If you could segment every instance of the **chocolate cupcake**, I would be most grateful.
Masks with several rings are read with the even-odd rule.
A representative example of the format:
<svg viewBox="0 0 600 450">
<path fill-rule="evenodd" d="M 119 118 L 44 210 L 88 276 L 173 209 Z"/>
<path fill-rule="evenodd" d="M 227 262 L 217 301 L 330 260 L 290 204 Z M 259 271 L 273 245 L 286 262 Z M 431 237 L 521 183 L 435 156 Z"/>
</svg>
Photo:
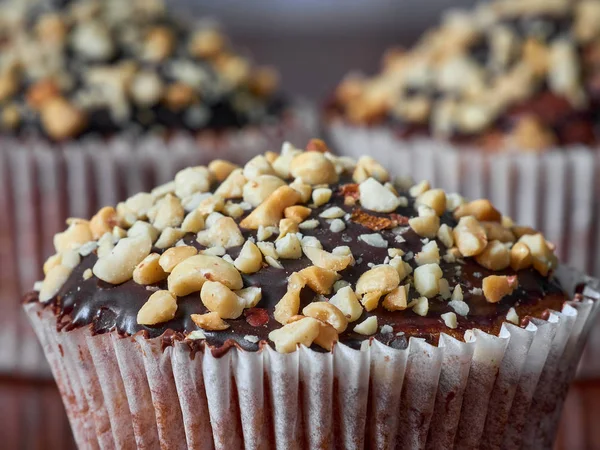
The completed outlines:
<svg viewBox="0 0 600 450">
<path fill-rule="evenodd" d="M 330 154 L 323 141 L 311 140 L 305 152 L 285 143 L 281 153 L 266 152 L 241 167 L 222 161 L 184 169 L 170 182 L 99 211 L 89 220 L 70 218 L 67 229 L 53 238 L 56 252 L 44 265 L 45 277 L 25 299 L 24 307 L 43 346 L 60 389 L 79 446 L 213 448 L 363 448 L 550 448 L 564 399 L 597 307 L 598 283 L 558 264 L 553 245 L 534 229 L 516 225 L 486 200 L 467 202 L 460 196 L 432 188 L 425 182 L 412 186 L 391 183 L 387 170 L 370 156 L 355 160 Z"/>
<path fill-rule="evenodd" d="M 446 14 L 440 25 L 423 33 L 422 38 L 409 50 L 389 50 L 384 57 L 381 71 L 371 78 L 353 74 L 342 81 L 324 113 L 332 144 L 357 158 L 367 150 L 399 174 L 416 174 L 440 187 L 458 191 L 470 197 L 487 196 L 521 223 L 540 229 L 556 243 L 558 254 L 571 264 L 589 272 L 600 273 L 600 261 L 596 256 L 599 246 L 597 220 L 587 212 L 595 209 L 594 198 L 600 197 L 600 186 L 593 180 L 600 165 L 598 153 L 598 109 L 600 98 L 597 87 L 600 75 L 597 55 L 600 48 L 600 1 L 554 2 L 498 0 L 479 5 L 470 11 L 453 11 Z M 570 186 L 556 191 L 555 184 Z"/>
<path fill-rule="evenodd" d="M 0 203 L 7 213 L 0 221 L 0 233 L 8 239 L 7 250 L 2 250 L 0 264 L 16 269 L 3 280 L 0 298 L 8 301 L 42 275 L 31 268 L 40 266 L 41 257 L 51 249 L 51 237 L 68 217 L 89 215 L 105 204 L 112 204 L 173 177 L 180 168 L 221 158 L 242 163 L 268 148 L 278 148 L 287 139 L 306 140 L 313 135 L 311 114 L 279 92 L 277 71 L 269 67 L 259 67 L 235 49 L 220 29 L 212 22 L 205 20 L 192 23 L 166 11 L 161 1 L 128 1 L 85 1 L 54 2 L 56 9 L 49 9 L 36 2 L 12 2 L 4 5 L 0 15 L 0 193 Z"/>
</svg>

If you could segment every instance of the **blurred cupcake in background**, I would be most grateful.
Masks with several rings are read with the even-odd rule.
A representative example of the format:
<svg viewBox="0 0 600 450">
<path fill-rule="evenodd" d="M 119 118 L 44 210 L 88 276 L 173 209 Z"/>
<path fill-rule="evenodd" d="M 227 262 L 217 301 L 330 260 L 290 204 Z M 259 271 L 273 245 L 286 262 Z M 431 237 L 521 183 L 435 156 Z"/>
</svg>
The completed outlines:
<svg viewBox="0 0 600 450">
<path fill-rule="evenodd" d="M 314 134 L 314 121 L 309 112 L 280 93 L 277 73 L 273 68 L 255 66 L 242 54 L 234 50 L 228 39 L 214 23 L 205 19 L 193 25 L 166 11 L 161 0 L 126 1 L 63 1 L 60 7 L 51 8 L 38 2 L 11 2 L 3 5 L 0 16 L 0 206 L 5 213 L 0 220 L 0 263 L 4 269 L 1 281 L 0 303 L 11 300 L 41 275 L 35 268 L 52 250 L 52 235 L 61 228 L 68 217 L 84 215 L 172 177 L 180 168 L 221 158 L 236 162 L 243 161 L 266 149 L 278 149 L 285 140 L 305 142 Z M 13 324 L 18 305 L 4 307 L 3 321 Z M 24 351 L 22 362 L 38 360 Z M 12 334 L 12 326 L 3 328 L 3 333 Z M 0 355 L 0 361 L 10 361 L 14 358 Z"/>
<path fill-rule="evenodd" d="M 598 127 L 600 96 L 600 1 L 577 1 L 501 0 L 479 5 L 471 11 L 453 11 L 446 14 L 438 28 L 426 31 L 413 48 L 405 50 L 390 50 L 384 56 L 381 72 L 372 77 L 350 74 L 340 84 L 324 112 L 329 137 L 336 147 L 356 156 L 368 151 L 384 162 L 396 173 L 433 180 L 436 185 L 475 198 L 487 196 L 521 223 L 541 228 L 557 246 L 562 257 L 579 268 L 599 273 L 600 228 L 594 214 L 594 202 L 600 193 L 595 177 L 600 165 L 597 149 L 600 133 Z"/>
</svg>

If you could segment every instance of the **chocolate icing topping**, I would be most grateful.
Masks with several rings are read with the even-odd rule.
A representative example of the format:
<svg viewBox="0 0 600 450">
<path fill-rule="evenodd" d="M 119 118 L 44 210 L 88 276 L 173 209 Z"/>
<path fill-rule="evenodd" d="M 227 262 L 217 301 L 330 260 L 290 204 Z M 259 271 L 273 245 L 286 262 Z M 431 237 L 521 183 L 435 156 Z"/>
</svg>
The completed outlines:
<svg viewBox="0 0 600 450">
<path fill-rule="evenodd" d="M 369 313 L 365 312 L 357 323 L 374 314 L 378 317 L 379 329 L 374 338 L 394 347 L 405 347 L 410 336 L 423 338 L 436 344 L 441 331 L 461 339 L 465 330 L 476 328 L 497 334 L 510 308 L 514 307 L 522 319 L 529 315 L 541 318 L 547 309 L 560 310 L 566 298 L 557 281 L 543 276 L 532 269 L 518 271 L 519 288 L 496 304 L 488 303 L 479 289 L 483 278 L 489 275 L 515 274 L 510 268 L 499 272 L 488 271 L 468 257 L 463 264 L 441 261 L 440 266 L 451 287 L 460 283 L 471 312 L 465 317 L 458 316 L 458 327 L 453 330 L 446 326 L 440 315 L 454 310 L 439 295 L 430 300 L 429 312 L 425 318 L 409 310 L 389 312 L 381 306 Z M 84 281 L 83 273 L 94 265 L 98 257 L 93 253 L 82 259 L 51 303 L 57 312 L 59 326 L 69 329 L 90 325 L 96 334 L 116 330 L 123 335 L 132 335 L 139 332 L 146 333 L 149 337 L 182 335 L 199 328 L 191 321 L 190 314 L 207 312 L 198 292 L 178 298 L 176 315 L 172 320 L 155 326 L 138 326 L 136 318 L 138 311 L 156 289 L 166 289 L 166 280 L 148 288 L 131 280 L 119 285 L 105 283 L 94 276 Z M 262 288 L 262 298 L 255 309 L 247 310 L 240 318 L 228 321 L 230 328 L 223 331 L 205 331 L 207 344 L 223 350 L 235 344 L 245 349 L 256 351 L 271 331 L 282 326 L 273 319 L 274 307 L 287 291 L 287 276 L 313 264 L 304 256 L 296 260 L 280 260 L 285 269 L 278 269 L 267 265 L 255 274 L 242 275 L 245 287 L 258 286 Z M 351 220 L 346 221 L 346 230 L 336 233 L 331 231 L 327 220 L 318 217 L 323 210 L 337 205 L 351 215 L 363 211 L 356 206 L 345 205 L 342 189 L 332 185 L 333 197 L 329 203 L 313 210 L 311 217 L 319 220 L 320 226 L 311 230 L 301 230 L 304 235 L 316 236 L 328 252 L 339 246 L 350 246 L 357 264 L 340 272 L 342 279 L 354 285 L 361 274 L 368 270 L 371 264 L 382 264 L 388 255 L 386 248 L 373 247 L 358 237 L 363 234 L 372 234 L 373 230 Z M 402 248 L 406 253 L 404 259 L 416 268 L 416 263 L 411 256 L 421 250 L 424 241 L 409 228 L 400 224 L 400 228 L 376 231 L 388 242 L 390 248 Z M 408 207 L 399 207 L 393 216 L 369 212 L 371 216 L 391 218 L 401 223 L 408 217 L 415 216 L 414 200 L 410 198 Z M 356 348 L 365 340 L 370 338 L 353 332 L 351 324 L 346 332 L 340 334 L 340 341 Z M 316 294 L 307 287 L 301 293 L 301 309 L 316 298 Z M 442 223 L 455 227 L 456 221 L 448 211 L 441 217 Z M 185 243 L 203 249 L 192 233 L 184 238 Z M 227 253 L 235 259 L 240 251 L 239 247 L 227 249 Z M 383 325 L 390 325 L 394 332 L 380 333 Z M 242 229 L 245 239 L 257 233 Z M 243 338 L 255 335 L 259 340 L 258 344 Z M 419 295 L 412 288 L 410 299 Z M 445 248 L 439 242 L 441 254 L 445 254 Z M 405 241 L 400 243 L 396 240 L 400 234 Z"/>
</svg>

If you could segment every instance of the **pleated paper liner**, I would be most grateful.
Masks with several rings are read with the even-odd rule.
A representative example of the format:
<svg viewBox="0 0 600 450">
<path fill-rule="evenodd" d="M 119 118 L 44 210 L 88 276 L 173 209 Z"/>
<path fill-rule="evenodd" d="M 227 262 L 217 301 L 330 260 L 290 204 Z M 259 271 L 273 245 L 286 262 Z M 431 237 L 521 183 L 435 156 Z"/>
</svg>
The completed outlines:
<svg viewBox="0 0 600 450">
<path fill-rule="evenodd" d="M 552 150 L 539 154 L 519 152 L 490 153 L 467 148 L 459 148 L 447 143 L 430 139 L 400 140 L 391 130 L 384 127 L 367 128 L 350 126 L 336 121 L 324 130 L 329 142 L 337 152 L 357 158 L 367 153 L 379 161 L 394 175 L 411 176 L 417 181 L 428 180 L 435 186 L 450 192 L 457 192 L 470 199 L 489 198 L 499 210 L 513 218 L 517 224 L 530 226 L 543 232 L 546 238 L 557 246 L 557 254 L 564 263 L 596 276 L 600 276 L 600 150 L 580 147 Z"/>
<path fill-rule="evenodd" d="M 115 332 L 94 336 L 88 327 L 58 333 L 54 313 L 35 302 L 24 307 L 43 346 L 60 390 L 79 448 L 257 449 L 376 448 L 402 449 L 427 448 L 537 449 L 551 448 L 563 403 L 600 301 L 598 282 L 587 278 L 582 300 L 566 302 L 561 312 L 552 312 L 547 320 L 533 320 L 525 329 L 506 323 L 497 337 L 477 330 L 468 332 L 464 343 L 443 334 L 437 347 L 418 339 L 411 339 L 406 350 L 393 349 L 373 340 L 357 350 L 338 344 L 332 353 L 319 353 L 304 347 L 292 354 L 279 354 L 267 346 L 255 353 L 234 348 L 218 359 L 207 349 L 191 354 L 188 345 L 180 342 L 163 350 L 161 338 L 147 339 L 140 335 L 122 338 Z M 562 267 L 557 274 L 564 286 L 573 291 L 582 278 L 578 273 Z"/>
<path fill-rule="evenodd" d="M 36 341 L 22 314 L 22 310 L 15 299 L 32 288 L 35 281 L 42 279 L 41 267 L 46 258 L 54 253 L 52 236 L 65 228 L 65 219 L 69 217 L 89 218 L 101 207 L 114 204 L 142 191 L 147 191 L 159 184 L 172 180 L 177 171 L 188 166 L 207 164 L 218 157 L 242 164 L 254 156 L 269 150 L 279 151 L 283 142 L 288 141 L 304 146 L 316 133 L 316 121 L 310 107 L 301 104 L 286 121 L 274 125 L 234 132 L 213 139 L 207 136 L 195 138 L 187 134 L 176 135 L 170 138 L 121 136 L 105 140 L 90 138 L 64 145 L 52 145 L 42 140 L 0 138 L 0 267 L 0 338 L 4 344 L 0 347 L 0 373 L 15 372 L 33 375 L 51 375 Z"/>
</svg>

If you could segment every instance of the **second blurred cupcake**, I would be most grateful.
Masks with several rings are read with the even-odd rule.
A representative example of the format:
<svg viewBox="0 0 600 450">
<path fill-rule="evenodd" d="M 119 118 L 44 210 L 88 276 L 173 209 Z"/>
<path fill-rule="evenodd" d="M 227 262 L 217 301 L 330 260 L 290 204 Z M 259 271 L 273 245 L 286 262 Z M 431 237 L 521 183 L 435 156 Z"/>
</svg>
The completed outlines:
<svg viewBox="0 0 600 450">
<path fill-rule="evenodd" d="M 439 27 L 426 32 L 412 49 L 390 51 L 385 55 L 381 72 L 371 78 L 352 74 L 342 81 L 325 111 L 327 130 L 335 146 L 355 156 L 370 152 L 397 173 L 433 180 L 436 185 L 474 198 L 487 196 L 522 223 L 540 228 L 555 242 L 562 257 L 581 269 L 600 272 L 598 228 L 593 212 L 595 199 L 600 197 L 600 188 L 594 180 L 600 164 L 597 148 L 600 135 L 597 125 L 600 100 L 600 1 L 571 1 L 504 0 L 480 5 L 472 11 L 447 13 Z"/>
<path fill-rule="evenodd" d="M 278 149 L 285 140 L 305 141 L 314 134 L 313 120 L 309 112 L 279 93 L 277 73 L 272 68 L 255 66 L 244 56 L 233 50 L 227 38 L 213 23 L 206 21 L 191 25 L 166 12 L 162 2 L 137 0 L 128 2 L 109 1 L 71 1 L 59 9 L 51 10 L 33 2 L 13 2 L 4 5 L 0 14 L 0 205 L 5 213 L 0 220 L 1 249 L 0 264 L 4 269 L 1 280 L 0 300 L 11 299 L 42 275 L 35 269 L 52 248 L 52 235 L 59 230 L 67 217 L 89 214 L 102 205 L 121 200 L 138 191 L 172 178 L 180 168 L 221 158 L 238 163 L 268 149 Z M 37 347 L 29 351 L 13 350 L 15 355 L 22 354 L 21 366 L 28 370 L 37 364 Z M 12 330 L 14 313 L 3 316 Z M 14 361 L 8 355 L 0 361 Z"/>
</svg>

